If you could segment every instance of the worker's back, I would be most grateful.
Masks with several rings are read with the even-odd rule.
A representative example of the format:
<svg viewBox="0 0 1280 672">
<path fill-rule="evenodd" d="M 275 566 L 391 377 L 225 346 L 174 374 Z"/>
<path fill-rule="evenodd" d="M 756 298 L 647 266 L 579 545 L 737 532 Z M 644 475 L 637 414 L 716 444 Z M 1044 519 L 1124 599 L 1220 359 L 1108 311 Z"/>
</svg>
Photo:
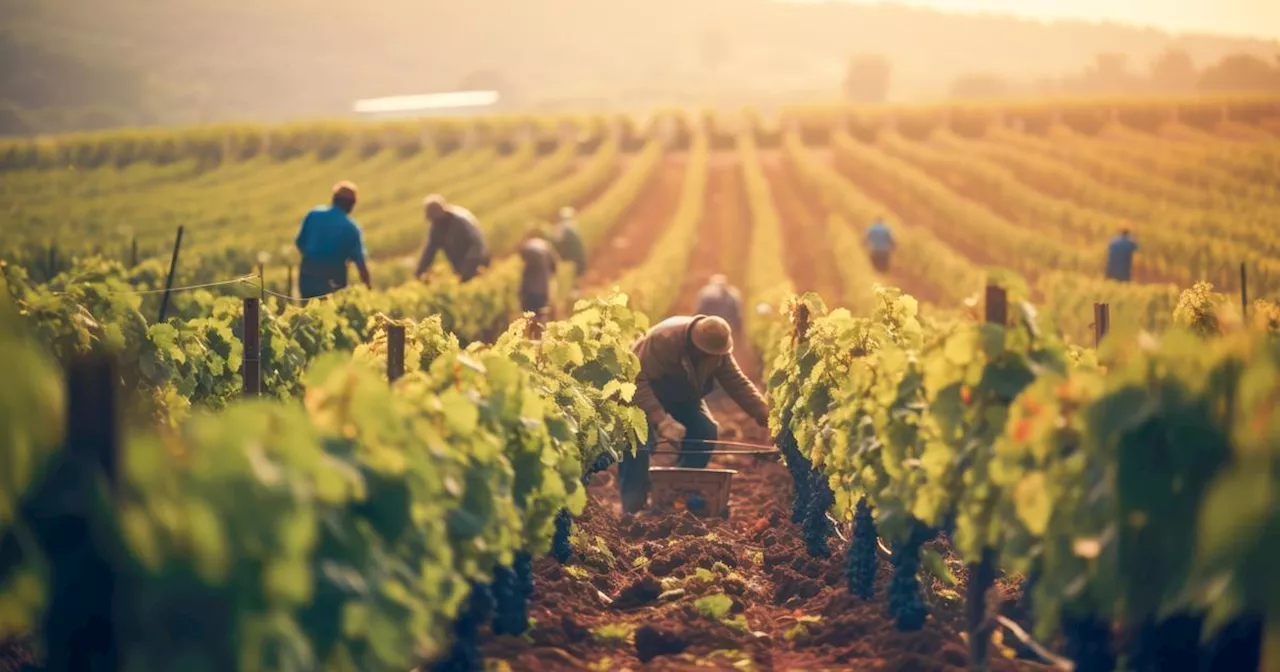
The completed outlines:
<svg viewBox="0 0 1280 672">
<path fill-rule="evenodd" d="M 700 290 L 698 294 L 695 309 L 696 314 L 720 317 L 728 322 L 735 330 L 740 328 L 741 322 L 741 300 L 739 292 L 734 288 L 726 284 L 712 282 Z"/>
<path fill-rule="evenodd" d="M 554 275 L 556 266 L 554 250 L 548 242 L 540 238 L 530 238 L 521 245 L 520 254 L 524 263 L 524 268 L 522 280 L 522 293 L 538 295 L 545 297 L 549 294 L 551 279 Z"/>
<path fill-rule="evenodd" d="M 586 269 L 586 257 L 585 248 L 574 221 L 564 221 L 560 226 L 553 241 L 557 252 L 561 260 L 575 264 L 575 276 L 582 276 Z"/>
<path fill-rule="evenodd" d="M 317 206 L 308 213 L 303 222 L 296 243 L 304 262 L 321 265 L 343 268 L 347 262 L 363 258 L 362 249 L 362 237 L 360 229 L 347 213 L 335 206 Z"/>
<path fill-rule="evenodd" d="M 1137 248 L 1136 242 L 1126 235 L 1119 235 L 1112 240 L 1108 247 L 1107 278 L 1117 280 L 1128 281 L 1131 277 L 1133 256 Z"/>
<path fill-rule="evenodd" d="M 475 275 L 479 267 L 488 263 L 489 257 L 483 234 L 476 218 L 468 209 L 451 205 L 445 208 L 443 216 L 431 222 L 427 245 L 419 262 L 415 275 L 420 275 L 425 272 L 438 251 L 442 251 L 454 270 L 466 281 Z"/>
<path fill-rule="evenodd" d="M 875 221 L 868 229 L 866 233 L 866 241 L 873 252 L 886 252 L 892 249 L 893 245 L 893 239 L 890 231 L 886 224 L 881 221 Z"/>
</svg>

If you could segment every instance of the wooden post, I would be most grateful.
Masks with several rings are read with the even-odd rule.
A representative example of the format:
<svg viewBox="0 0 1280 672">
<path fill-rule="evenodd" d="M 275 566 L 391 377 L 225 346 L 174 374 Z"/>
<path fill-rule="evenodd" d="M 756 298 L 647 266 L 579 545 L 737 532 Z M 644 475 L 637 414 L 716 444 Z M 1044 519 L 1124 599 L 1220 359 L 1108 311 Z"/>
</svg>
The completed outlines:
<svg viewBox="0 0 1280 672">
<path fill-rule="evenodd" d="M 403 376 L 405 371 L 405 327 L 401 324 L 387 324 L 385 328 L 387 336 L 387 362 L 389 382 L 393 383 Z"/>
<path fill-rule="evenodd" d="M 1242 317 L 1247 317 L 1248 309 L 1247 269 L 1246 263 L 1242 262 L 1240 266 L 1241 302 L 1242 306 Z"/>
<path fill-rule="evenodd" d="M 285 294 L 291 299 L 295 297 L 293 290 L 294 285 L 293 278 L 293 271 L 291 264 L 287 266 L 287 270 L 286 289 Z"/>
<path fill-rule="evenodd" d="M 265 271 L 263 262 L 259 262 L 258 267 L 258 273 L 260 289 L 260 300 L 265 303 L 266 292 L 265 279 Z"/>
<path fill-rule="evenodd" d="M 119 425 L 116 366 L 108 357 L 88 356 L 71 359 L 66 367 L 67 403 L 66 451 L 71 459 L 56 466 L 46 482 L 74 486 L 66 491 L 36 490 L 31 503 L 41 522 L 36 533 L 41 551 L 49 566 L 51 579 L 43 628 L 50 645 L 45 669 L 115 672 L 120 669 L 119 651 L 115 639 L 117 597 L 121 592 L 118 576 L 91 534 L 96 509 L 103 505 L 93 493 L 100 473 L 108 488 L 114 490 L 118 473 Z"/>
<path fill-rule="evenodd" d="M 1099 347 L 1102 341 L 1109 332 L 1110 321 L 1109 310 L 1109 304 L 1105 303 L 1094 303 L 1094 310 L 1095 348 Z"/>
<path fill-rule="evenodd" d="M 70 420 L 67 429 L 67 446 L 72 453 L 94 463 L 101 468 L 108 481 L 114 485 L 118 472 L 119 421 L 116 394 L 116 365 L 107 357 L 80 357 L 68 363 L 66 374 L 67 384 L 67 416 Z"/>
<path fill-rule="evenodd" d="M 48 272 L 48 279 L 51 280 L 57 275 L 57 252 L 56 243 L 51 243 L 48 252 L 47 262 Z"/>
<path fill-rule="evenodd" d="M 138 263 L 138 245 L 136 236 L 131 239 L 130 268 L 136 267 Z"/>
<path fill-rule="evenodd" d="M 243 350 L 243 366 L 242 370 L 243 384 L 243 395 L 248 398 L 256 397 L 261 394 L 260 314 L 261 302 L 259 298 L 245 298 L 243 306 L 243 332 L 242 336 Z"/>
<path fill-rule="evenodd" d="M 966 617 L 969 640 L 970 669 L 986 670 L 990 637 L 993 625 L 987 619 L 987 594 L 995 579 L 996 571 L 996 552 L 992 549 L 984 547 L 980 562 L 968 564 L 969 580 L 966 586 Z M 985 321 L 989 324 L 1007 325 L 1008 311 L 1007 291 L 1001 287 L 989 284 L 986 288 L 985 303 Z"/>
<path fill-rule="evenodd" d="M 167 277 L 165 290 L 162 296 L 157 323 L 163 323 L 164 321 L 175 276 L 184 230 L 184 226 L 179 226 L 172 252 L 171 262 Z"/>
<path fill-rule="evenodd" d="M 994 324 L 1006 325 L 1008 308 L 1007 299 L 1007 293 L 1004 288 L 994 285 L 988 285 L 986 288 L 985 305 L 985 320 L 987 323 Z"/>
</svg>

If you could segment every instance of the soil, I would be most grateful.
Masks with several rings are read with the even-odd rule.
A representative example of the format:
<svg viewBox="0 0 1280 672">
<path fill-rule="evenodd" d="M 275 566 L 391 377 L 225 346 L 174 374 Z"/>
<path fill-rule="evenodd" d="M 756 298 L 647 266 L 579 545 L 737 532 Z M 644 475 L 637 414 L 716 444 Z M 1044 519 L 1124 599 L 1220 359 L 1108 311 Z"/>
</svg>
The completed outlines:
<svg viewBox="0 0 1280 672">
<path fill-rule="evenodd" d="M 579 550 L 565 567 L 549 557 L 535 562 L 535 592 L 529 610 L 536 623 L 524 638 L 488 637 L 485 646 L 486 658 L 506 660 L 515 670 L 645 669 L 650 670 L 728 669 L 789 670 L 966 670 L 969 656 L 961 635 L 963 608 L 937 586 L 929 586 L 930 617 L 921 632 L 899 633 L 885 612 L 891 569 L 882 557 L 874 599 L 866 601 L 848 593 L 844 580 L 844 549 L 834 537 L 832 558 L 814 558 L 807 555 L 800 530 L 788 520 L 790 477 L 780 462 L 751 457 L 714 457 L 712 466 L 736 469 L 729 519 L 695 517 L 692 513 L 646 510 L 635 516 L 621 515 L 612 471 L 599 475 L 589 488 L 591 500 L 583 516 L 575 521 L 575 549 L 602 545 L 608 548 L 613 566 L 585 562 Z M 728 401 L 712 400 L 713 411 L 729 433 L 749 442 L 768 443 L 767 434 Z M 698 598 L 724 594 L 729 604 L 723 619 L 703 615 L 696 606 Z M 1037 664 L 1006 658 L 1001 647 L 993 647 L 992 670 L 1047 669 Z M 1001 583 L 993 594 L 1016 600 L 1017 588 Z"/>
<path fill-rule="evenodd" d="M 873 600 L 865 601 L 848 593 L 844 580 L 844 543 L 833 537 L 831 558 L 809 557 L 799 528 L 789 521 L 791 482 L 788 471 L 775 457 L 713 456 L 711 467 L 735 469 L 728 518 L 700 518 L 687 511 L 646 510 L 626 517 L 621 513 L 614 468 L 597 475 L 588 488 L 590 503 L 574 525 L 574 555 L 565 566 L 550 558 L 536 560 L 531 629 L 522 637 L 484 637 L 485 658 L 506 661 L 512 670 L 695 670 L 966 670 L 962 607 L 939 585 L 927 585 L 931 615 L 921 632 L 900 633 L 886 614 L 891 568 L 882 557 Z M 678 306 L 689 305 L 705 278 L 717 269 L 726 238 L 737 238 L 730 226 L 740 215 L 746 221 L 739 165 L 713 157 L 706 218 Z M 769 434 L 729 400 L 714 394 L 708 401 L 721 427 L 721 439 L 770 445 Z M 1006 659 L 1002 647 L 993 647 L 991 670 L 1043 669 L 1039 665 Z M 760 362 L 742 346 L 736 354 L 747 375 L 759 381 Z M 670 465 L 674 458 L 656 455 L 654 466 Z M 1015 596 L 1003 586 L 992 594 Z M 963 577 L 963 568 L 951 559 L 954 571 Z M 722 613 L 708 609 L 716 601 Z M 942 542 L 931 542 L 945 554 Z"/>
<path fill-rule="evenodd" d="M 761 161 L 783 229 L 783 253 L 788 273 L 798 292 L 817 292 L 829 306 L 841 305 L 842 283 L 830 245 L 824 244 L 828 214 L 821 205 L 821 201 L 806 192 L 778 149 L 761 152 Z"/>
<path fill-rule="evenodd" d="M 626 213 L 603 240 L 598 249 L 589 251 L 589 266 L 580 283 L 582 287 L 599 287 L 616 280 L 627 270 L 643 262 L 656 242 L 666 230 L 678 207 L 687 161 L 686 154 L 669 153 L 664 156 L 653 175 Z"/>
<path fill-rule="evenodd" d="M 726 274 L 731 284 L 742 290 L 746 280 L 751 228 L 751 219 L 741 171 L 741 161 L 735 152 L 713 152 L 708 163 L 708 178 L 704 207 L 704 217 L 676 307 L 677 311 L 691 311 L 695 308 L 697 292 L 716 274 Z"/>
<path fill-rule="evenodd" d="M 996 261 L 983 250 L 963 238 L 963 228 L 957 228 L 947 215 L 932 208 L 926 203 L 912 198 L 901 190 L 889 188 L 875 179 L 859 179 L 858 175 L 852 174 L 837 162 L 836 166 L 845 178 L 852 181 L 871 198 L 880 202 L 899 215 L 909 220 L 912 226 L 918 226 L 928 229 L 936 238 L 980 266 L 990 266 Z"/>
<path fill-rule="evenodd" d="M 887 276 L 876 275 L 873 281 L 889 286 L 898 288 L 923 302 L 935 302 L 940 294 L 937 288 L 910 272 L 910 264 L 902 263 L 893 263 Z M 812 157 L 834 169 L 834 160 L 833 151 L 828 147 L 811 147 L 806 148 Z M 817 203 L 822 200 L 819 195 L 806 187 L 797 177 L 793 176 L 797 190 L 807 202 Z M 860 227 L 871 222 L 848 222 L 861 234 Z M 783 162 L 785 171 L 793 170 Z"/>
<path fill-rule="evenodd" d="M 580 213 L 597 200 L 612 187 L 618 178 L 625 173 L 634 159 L 629 155 L 624 154 L 611 167 L 612 174 L 610 179 L 604 181 L 573 204 L 576 210 Z M 575 172 L 583 170 L 584 166 L 589 163 L 591 157 L 579 157 L 575 163 Z"/>
<path fill-rule="evenodd" d="M 29 669 L 35 669 L 36 661 L 33 654 L 32 642 L 25 638 L 0 638 L 0 672 L 18 672 Z"/>
</svg>

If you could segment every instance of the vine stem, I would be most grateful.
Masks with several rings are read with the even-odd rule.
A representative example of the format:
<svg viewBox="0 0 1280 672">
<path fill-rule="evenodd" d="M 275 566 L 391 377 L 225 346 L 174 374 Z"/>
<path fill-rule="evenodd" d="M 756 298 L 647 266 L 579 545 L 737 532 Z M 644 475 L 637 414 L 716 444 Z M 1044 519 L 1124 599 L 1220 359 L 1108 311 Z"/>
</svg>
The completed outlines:
<svg viewBox="0 0 1280 672">
<path fill-rule="evenodd" d="M 1280 614 L 1269 614 L 1264 624 L 1260 672 L 1280 672 Z"/>
<path fill-rule="evenodd" d="M 969 633 L 970 669 L 986 671 L 988 667 L 988 649 L 992 625 L 986 618 L 987 609 L 986 596 L 995 579 L 996 567 L 996 554 L 994 550 L 987 548 L 983 550 L 981 560 L 970 565 L 966 601 L 967 622 Z"/>
</svg>

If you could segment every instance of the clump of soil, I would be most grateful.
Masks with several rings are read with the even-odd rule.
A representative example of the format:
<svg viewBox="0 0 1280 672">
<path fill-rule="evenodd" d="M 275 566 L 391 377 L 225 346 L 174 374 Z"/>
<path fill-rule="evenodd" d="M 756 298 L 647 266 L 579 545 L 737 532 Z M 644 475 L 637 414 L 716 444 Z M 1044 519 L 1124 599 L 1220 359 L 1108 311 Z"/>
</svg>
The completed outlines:
<svg viewBox="0 0 1280 672">
<path fill-rule="evenodd" d="M 643 626 L 635 632 L 635 646 L 638 659 L 645 664 L 657 657 L 681 653 L 687 648 L 688 644 L 684 639 L 672 633 L 649 626 Z"/>
<path fill-rule="evenodd" d="M 654 602 L 663 592 L 661 582 L 651 575 L 644 575 L 625 587 L 614 601 L 612 606 L 616 609 L 623 610 L 636 608 Z"/>
</svg>

